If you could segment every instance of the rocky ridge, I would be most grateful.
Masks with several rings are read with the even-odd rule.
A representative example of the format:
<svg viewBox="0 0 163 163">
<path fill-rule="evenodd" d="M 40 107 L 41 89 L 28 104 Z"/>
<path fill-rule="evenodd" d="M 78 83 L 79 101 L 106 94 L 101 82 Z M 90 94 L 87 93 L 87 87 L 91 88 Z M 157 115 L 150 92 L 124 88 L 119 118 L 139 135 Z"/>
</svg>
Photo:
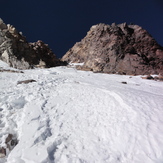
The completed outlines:
<svg viewBox="0 0 163 163">
<path fill-rule="evenodd" d="M 131 75 L 157 74 L 163 74 L 163 49 L 152 37 L 148 32 L 141 27 L 137 25 L 128 25 L 125 23 L 117 25 L 114 22 L 112 25 L 100 24 L 92 26 L 90 30 L 85 37 L 81 41 L 77 43 L 63 56 L 62 61 L 74 63 L 84 63 L 83 65 L 77 66 L 78 69 L 85 70 L 90 70 L 95 72 L 110 73 L 126 74 Z"/>
<path fill-rule="evenodd" d="M 47 44 L 43 43 L 42 41 L 38 41 L 35 43 L 28 43 L 25 37 L 19 32 L 13 26 L 8 24 L 8 25 L 5 24 L 1 18 L 0 21 L 0 58 L 1 60 L 6 62 L 12 67 L 20 69 L 27 69 L 35 67 L 52 67 L 57 66 L 65 64 L 57 58 Z"/>
</svg>

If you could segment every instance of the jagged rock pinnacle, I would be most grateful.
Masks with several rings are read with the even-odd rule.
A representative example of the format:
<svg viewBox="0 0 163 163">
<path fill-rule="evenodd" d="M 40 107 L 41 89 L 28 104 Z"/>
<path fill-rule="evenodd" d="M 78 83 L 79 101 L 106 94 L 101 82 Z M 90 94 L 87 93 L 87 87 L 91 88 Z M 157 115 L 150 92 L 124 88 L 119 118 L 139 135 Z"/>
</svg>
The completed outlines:
<svg viewBox="0 0 163 163">
<path fill-rule="evenodd" d="M 11 25 L 7 25 L 2 21 L 4 20 L 0 19 L 0 58 L 1 60 L 6 62 L 12 67 L 20 69 L 27 69 L 35 67 L 52 67 L 61 65 L 64 63 L 57 59 L 56 57 L 47 44 L 45 44 L 41 41 L 39 41 L 35 43 L 28 43 L 26 39 L 21 33 L 16 30 L 16 28 Z"/>
<path fill-rule="evenodd" d="M 137 25 L 128 25 L 125 23 L 117 25 L 114 23 L 111 25 L 100 24 L 92 26 L 90 30 L 87 34 L 85 38 L 81 40 L 81 42 L 76 43 L 62 58 L 63 61 L 78 63 L 84 63 L 84 66 L 79 66 L 76 68 L 83 70 L 91 70 L 95 72 L 111 73 L 126 74 L 134 75 L 147 74 L 158 74 L 163 72 L 163 49 L 152 37 L 148 32 L 141 27 Z"/>
</svg>

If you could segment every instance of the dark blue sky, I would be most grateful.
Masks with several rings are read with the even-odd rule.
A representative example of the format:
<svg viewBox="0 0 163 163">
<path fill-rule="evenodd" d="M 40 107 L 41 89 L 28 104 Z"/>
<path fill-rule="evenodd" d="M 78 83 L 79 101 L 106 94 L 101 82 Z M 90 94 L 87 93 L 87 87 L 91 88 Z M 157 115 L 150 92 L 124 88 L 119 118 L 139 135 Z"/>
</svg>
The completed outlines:
<svg viewBox="0 0 163 163">
<path fill-rule="evenodd" d="M 157 42 L 163 46 L 163 0 L 26 0 L 0 0 L 0 16 L 6 24 L 11 24 L 15 26 L 18 30 L 23 32 L 29 42 L 34 42 L 38 40 L 41 40 L 48 44 L 53 51 L 58 57 L 62 57 L 75 43 L 80 41 L 84 37 L 91 26 L 100 23 L 112 24 L 114 22 L 117 24 L 125 22 L 137 24 L 141 26 L 149 32 L 157 41 Z"/>
</svg>

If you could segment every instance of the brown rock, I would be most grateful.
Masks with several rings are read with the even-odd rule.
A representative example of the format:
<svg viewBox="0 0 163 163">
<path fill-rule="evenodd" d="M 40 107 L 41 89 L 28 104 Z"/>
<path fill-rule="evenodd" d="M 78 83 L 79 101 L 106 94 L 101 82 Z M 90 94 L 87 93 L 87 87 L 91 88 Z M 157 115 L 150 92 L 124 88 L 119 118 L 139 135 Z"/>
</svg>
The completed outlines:
<svg viewBox="0 0 163 163">
<path fill-rule="evenodd" d="M 27 84 L 32 82 L 36 82 L 36 80 L 30 79 L 31 80 L 18 81 L 17 84 Z"/>
<path fill-rule="evenodd" d="M 151 75 L 147 75 L 149 76 L 142 77 L 142 79 L 154 80 L 154 79 Z"/>
<path fill-rule="evenodd" d="M 40 40 L 34 43 L 29 43 L 30 47 L 32 47 L 32 48 L 36 53 L 37 58 L 40 58 L 39 63 L 35 66 L 38 67 L 45 68 L 58 66 L 65 65 L 65 62 L 63 62 L 56 58 L 56 57 L 52 51 L 49 47 L 47 47 L 49 46 L 42 41 Z"/>
<path fill-rule="evenodd" d="M 10 133 L 6 139 L 5 143 L 7 144 L 8 143 L 12 140 L 13 136 L 12 134 L 11 135 Z"/>
<path fill-rule="evenodd" d="M 17 139 L 14 135 L 10 134 L 9 133 L 5 141 L 6 145 L 8 149 L 8 150 L 12 150 L 17 144 L 18 143 Z"/>
<path fill-rule="evenodd" d="M 7 69 L 0 69 L 0 72 L 4 72 L 15 73 L 25 73 L 23 71 L 19 71 Z"/>
<path fill-rule="evenodd" d="M 6 156 L 6 150 L 3 146 L 1 149 L 0 147 L 0 158 L 2 158 Z"/>
<path fill-rule="evenodd" d="M 163 81 L 163 76 L 159 75 L 160 76 L 156 76 L 155 75 L 154 80 Z"/>
<path fill-rule="evenodd" d="M 28 43 L 25 37 L 20 33 L 11 25 L 5 25 L 1 19 L 0 20 L 0 59 L 5 62 L 6 62 L 12 67 L 20 69 L 27 69 L 35 67 L 42 67 L 42 68 L 46 67 L 46 68 L 58 66 L 63 65 L 65 65 L 65 63 L 59 60 L 49 47 L 41 41 L 39 41 L 35 43 Z"/>
<path fill-rule="evenodd" d="M 127 84 L 127 82 L 120 82 L 123 84 Z"/>
<path fill-rule="evenodd" d="M 112 73 L 125 74 L 129 75 L 152 74 L 158 74 L 163 71 L 163 49 L 152 37 L 148 32 L 141 27 L 137 25 L 127 25 L 126 23 L 117 25 L 115 23 L 111 25 L 99 24 L 91 27 L 90 31 L 87 33 L 86 37 L 76 44 L 63 56 L 62 61 L 70 62 L 75 63 L 84 63 L 83 66 L 80 66 L 80 69 L 87 70 L 91 70 L 95 72 Z"/>
</svg>

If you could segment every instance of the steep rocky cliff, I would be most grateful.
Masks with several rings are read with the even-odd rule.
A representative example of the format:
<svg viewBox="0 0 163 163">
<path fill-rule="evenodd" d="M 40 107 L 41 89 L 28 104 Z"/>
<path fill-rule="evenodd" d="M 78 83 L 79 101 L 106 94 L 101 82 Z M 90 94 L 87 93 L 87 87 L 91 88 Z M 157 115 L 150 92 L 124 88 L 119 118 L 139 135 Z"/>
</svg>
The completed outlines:
<svg viewBox="0 0 163 163">
<path fill-rule="evenodd" d="M 128 25 L 125 23 L 117 25 L 114 23 L 111 25 L 100 24 L 92 26 L 90 30 L 87 34 L 86 37 L 76 44 L 63 56 L 62 61 L 65 61 L 75 63 L 85 63 L 81 66 L 76 67 L 82 70 L 91 70 L 95 72 L 111 73 L 126 74 L 134 75 L 145 74 L 156 74 L 163 73 L 163 49 L 152 37 L 148 32 L 141 27 L 137 25 Z"/>
<path fill-rule="evenodd" d="M 35 67 L 52 67 L 61 65 L 64 63 L 57 59 L 56 57 L 49 47 L 41 41 L 39 41 L 35 43 L 28 43 L 25 37 L 20 33 L 11 25 L 6 25 L 0 18 L 0 58 L 1 60 L 6 62 L 12 67 L 20 69 L 27 69 Z"/>
</svg>

